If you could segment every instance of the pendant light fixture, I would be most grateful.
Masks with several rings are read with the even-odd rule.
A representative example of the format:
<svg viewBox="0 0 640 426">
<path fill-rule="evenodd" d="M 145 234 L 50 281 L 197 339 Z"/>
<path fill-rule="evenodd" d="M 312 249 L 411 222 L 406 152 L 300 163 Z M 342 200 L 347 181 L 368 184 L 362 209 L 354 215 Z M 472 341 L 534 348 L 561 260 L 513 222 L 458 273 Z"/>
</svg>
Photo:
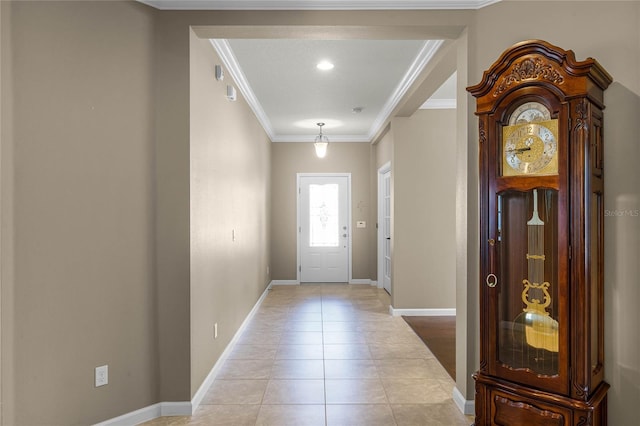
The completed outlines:
<svg viewBox="0 0 640 426">
<path fill-rule="evenodd" d="M 314 145 L 316 154 L 318 158 L 325 158 L 329 141 L 327 137 L 322 134 L 322 127 L 326 124 L 321 122 L 316 124 L 319 126 L 319 134 L 320 135 L 316 136 Z"/>
</svg>

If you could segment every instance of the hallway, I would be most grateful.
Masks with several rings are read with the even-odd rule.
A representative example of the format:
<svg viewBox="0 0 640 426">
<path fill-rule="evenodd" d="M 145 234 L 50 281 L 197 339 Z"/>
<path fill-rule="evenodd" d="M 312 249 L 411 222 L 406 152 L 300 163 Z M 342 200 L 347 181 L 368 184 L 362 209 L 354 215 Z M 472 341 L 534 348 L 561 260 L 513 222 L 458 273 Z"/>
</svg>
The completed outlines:
<svg viewBox="0 0 640 426">
<path fill-rule="evenodd" d="M 427 348 L 401 317 L 391 317 L 388 312 L 390 298 L 384 290 L 364 285 L 315 284 L 295 286 L 274 286 L 261 305 L 221 369 L 216 379 L 193 417 L 163 417 L 145 424 L 150 425 L 292 425 L 387 426 L 470 425 L 474 418 L 462 415 L 452 400 L 453 381 Z"/>
</svg>

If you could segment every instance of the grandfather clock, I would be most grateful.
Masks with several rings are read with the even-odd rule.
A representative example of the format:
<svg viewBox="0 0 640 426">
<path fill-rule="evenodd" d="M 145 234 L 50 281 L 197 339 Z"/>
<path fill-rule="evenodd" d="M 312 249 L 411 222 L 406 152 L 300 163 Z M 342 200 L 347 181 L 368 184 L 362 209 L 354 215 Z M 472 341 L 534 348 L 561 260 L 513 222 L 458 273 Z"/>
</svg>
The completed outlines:
<svg viewBox="0 0 640 426">
<path fill-rule="evenodd" d="M 517 44 L 506 51 L 484 74 L 480 83 L 467 89 L 476 99 L 479 122 L 480 180 L 480 369 L 476 374 L 475 425 L 559 425 L 605 425 L 607 421 L 606 396 L 609 385 L 604 381 L 603 272 L 604 245 L 603 232 L 604 207 L 603 164 L 603 93 L 613 79 L 593 58 L 578 63 L 572 51 L 566 51 L 543 41 L 534 40 Z"/>
</svg>

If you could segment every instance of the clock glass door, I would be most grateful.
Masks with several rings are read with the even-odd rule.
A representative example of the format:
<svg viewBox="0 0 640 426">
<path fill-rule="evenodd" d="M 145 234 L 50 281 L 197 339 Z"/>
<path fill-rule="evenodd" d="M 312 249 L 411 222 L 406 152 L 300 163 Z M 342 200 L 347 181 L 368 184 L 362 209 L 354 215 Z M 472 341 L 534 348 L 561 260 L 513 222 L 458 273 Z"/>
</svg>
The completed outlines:
<svg viewBox="0 0 640 426">
<path fill-rule="evenodd" d="M 497 231 L 498 266 L 500 281 L 496 303 L 498 317 L 497 350 L 498 363 L 511 370 L 521 370 L 539 376 L 554 376 L 559 374 L 559 363 L 560 329 L 558 304 L 559 300 L 558 247 L 558 191 L 552 189 L 536 188 L 528 191 L 506 190 L 497 195 Z"/>
</svg>

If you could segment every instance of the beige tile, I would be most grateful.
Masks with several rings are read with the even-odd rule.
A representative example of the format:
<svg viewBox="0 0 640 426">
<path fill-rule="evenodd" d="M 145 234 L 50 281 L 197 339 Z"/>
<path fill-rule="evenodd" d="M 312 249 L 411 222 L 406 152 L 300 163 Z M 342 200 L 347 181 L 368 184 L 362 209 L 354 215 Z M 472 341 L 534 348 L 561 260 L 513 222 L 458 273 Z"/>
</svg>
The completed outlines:
<svg viewBox="0 0 640 426">
<path fill-rule="evenodd" d="M 323 322 L 323 332 L 352 332 L 359 331 L 358 322 L 353 321 L 349 322 L 342 321 L 344 322 L 334 321 L 336 322 Z"/>
<path fill-rule="evenodd" d="M 263 400 L 263 404 L 273 405 L 288 404 L 325 404 L 324 390 L 324 380 L 270 380 L 267 387 Z"/>
<path fill-rule="evenodd" d="M 324 359 L 371 359 L 371 354 L 369 350 L 369 346 L 364 344 L 347 344 L 343 345 L 324 345 Z"/>
<path fill-rule="evenodd" d="M 330 344 L 366 344 L 367 342 L 364 335 L 360 332 L 348 332 L 344 331 L 332 332 L 325 331 L 323 334 L 323 340 L 325 345 Z"/>
<path fill-rule="evenodd" d="M 463 415 L 455 405 L 451 402 L 442 404 L 416 404 L 400 405 L 392 404 L 391 407 L 398 426 L 414 426 L 418 425 L 431 426 L 467 426 L 473 423 L 473 417 Z"/>
<path fill-rule="evenodd" d="M 448 372 L 444 368 L 435 357 L 426 360 L 433 378 L 437 378 L 444 381 L 448 381 L 452 379 Z"/>
<path fill-rule="evenodd" d="M 428 351 L 424 345 L 402 344 L 368 344 L 373 359 L 410 359 L 421 358 L 425 359 L 430 358 L 434 358 L 430 351 Z"/>
<path fill-rule="evenodd" d="M 402 318 L 388 315 L 389 296 L 384 291 L 366 286 L 322 285 L 278 286 L 267 295 L 256 316 L 257 320 L 249 323 L 194 416 L 164 417 L 147 423 L 154 426 L 211 425 L 323 425 L 354 426 L 397 425 L 414 426 L 443 425 L 452 426 L 472 424 L 473 418 L 463 416 L 452 401 L 453 382 L 442 367 Z"/>
<path fill-rule="evenodd" d="M 315 300 L 311 299 L 311 300 L 307 299 L 296 303 L 291 306 L 289 310 L 290 313 L 299 312 L 322 312 L 322 304 L 321 300 Z"/>
<path fill-rule="evenodd" d="M 335 310 L 331 309 L 333 310 L 323 311 L 322 317 L 323 322 L 348 322 L 359 321 L 359 318 L 357 312 L 353 311 L 339 310 Z"/>
<path fill-rule="evenodd" d="M 323 359 L 323 345 L 320 344 L 316 345 L 280 345 L 276 353 L 276 359 Z"/>
<path fill-rule="evenodd" d="M 327 379 L 325 382 L 327 404 L 386 404 L 387 400 L 384 389 L 380 380 L 376 379 Z"/>
<path fill-rule="evenodd" d="M 274 360 L 238 360 L 230 359 L 225 361 L 217 377 L 219 379 L 266 379 L 270 378 L 271 370 Z"/>
<path fill-rule="evenodd" d="M 241 344 L 236 344 L 228 359 L 274 359 L 279 345 L 263 345 Z"/>
<path fill-rule="evenodd" d="M 263 405 L 260 409 L 257 420 L 256 426 L 325 426 L 325 405 Z"/>
<path fill-rule="evenodd" d="M 283 328 L 285 332 L 288 331 L 294 331 L 315 332 L 319 332 L 323 331 L 323 325 L 321 321 L 305 321 L 293 320 L 286 323 Z"/>
<path fill-rule="evenodd" d="M 389 320 L 390 316 L 388 312 L 365 311 L 360 311 L 358 314 L 358 318 L 360 321 L 381 322 L 385 322 Z"/>
<path fill-rule="evenodd" d="M 438 378 L 434 372 L 432 365 L 428 362 L 431 360 L 421 359 L 377 359 L 375 363 L 378 373 L 381 378 Z"/>
<path fill-rule="evenodd" d="M 290 321 L 305 321 L 322 322 L 322 313 L 320 312 L 296 311 L 289 313 L 287 320 Z"/>
<path fill-rule="evenodd" d="M 289 315 L 288 310 L 284 311 L 258 311 L 252 319 L 252 324 L 268 324 L 272 325 L 276 323 L 281 323 L 287 320 Z"/>
<path fill-rule="evenodd" d="M 310 360 L 286 359 L 284 360 L 276 360 L 272 368 L 271 377 L 274 379 L 324 379 L 324 367 L 323 360 Z"/>
<path fill-rule="evenodd" d="M 358 331 L 383 332 L 391 334 L 401 332 L 406 332 L 406 323 L 402 326 L 398 326 L 398 324 L 392 320 L 386 321 L 362 321 L 358 322 Z"/>
<path fill-rule="evenodd" d="M 325 377 L 328 379 L 377 379 L 379 376 L 375 365 L 372 360 L 327 360 L 324 361 L 325 369 Z"/>
<path fill-rule="evenodd" d="M 348 405 L 326 405 L 327 426 L 391 426 L 396 425 L 391 408 L 386 404 L 371 404 L 365 405 L 352 404 Z M 412 426 L 419 426 L 417 424 Z"/>
<path fill-rule="evenodd" d="M 399 344 L 414 345 L 425 345 L 414 333 L 412 333 L 397 330 L 393 332 L 385 331 L 368 331 L 364 333 L 368 344 L 391 344 L 395 345 Z"/>
<path fill-rule="evenodd" d="M 268 304 L 263 303 L 260 307 L 256 313 L 255 317 L 262 314 L 288 314 L 290 311 L 290 304 L 291 300 L 289 299 L 285 300 L 290 303 L 284 305 L 269 306 Z"/>
<path fill-rule="evenodd" d="M 202 405 L 196 412 L 187 425 L 194 426 L 209 426 L 213 425 L 220 426 L 251 426 L 255 425 L 260 407 L 259 405 Z"/>
<path fill-rule="evenodd" d="M 381 378 L 387 396 L 391 404 L 434 404 L 452 401 L 452 396 L 444 391 L 440 385 L 439 381 L 434 379 L 409 379 Z"/>
<path fill-rule="evenodd" d="M 270 331 L 262 330 L 246 330 L 240 337 L 237 343 L 240 344 L 262 344 L 266 345 L 275 344 L 279 344 L 280 339 L 282 334 L 283 334 L 281 330 L 268 330 Z"/>
<path fill-rule="evenodd" d="M 280 341 L 281 344 L 323 344 L 322 336 L 322 332 L 307 332 L 287 331 L 282 334 Z"/>
<path fill-rule="evenodd" d="M 244 404 L 260 404 L 262 400 L 268 381 L 269 380 L 229 380 L 217 379 L 212 385 L 202 400 L 202 405 Z"/>
</svg>

